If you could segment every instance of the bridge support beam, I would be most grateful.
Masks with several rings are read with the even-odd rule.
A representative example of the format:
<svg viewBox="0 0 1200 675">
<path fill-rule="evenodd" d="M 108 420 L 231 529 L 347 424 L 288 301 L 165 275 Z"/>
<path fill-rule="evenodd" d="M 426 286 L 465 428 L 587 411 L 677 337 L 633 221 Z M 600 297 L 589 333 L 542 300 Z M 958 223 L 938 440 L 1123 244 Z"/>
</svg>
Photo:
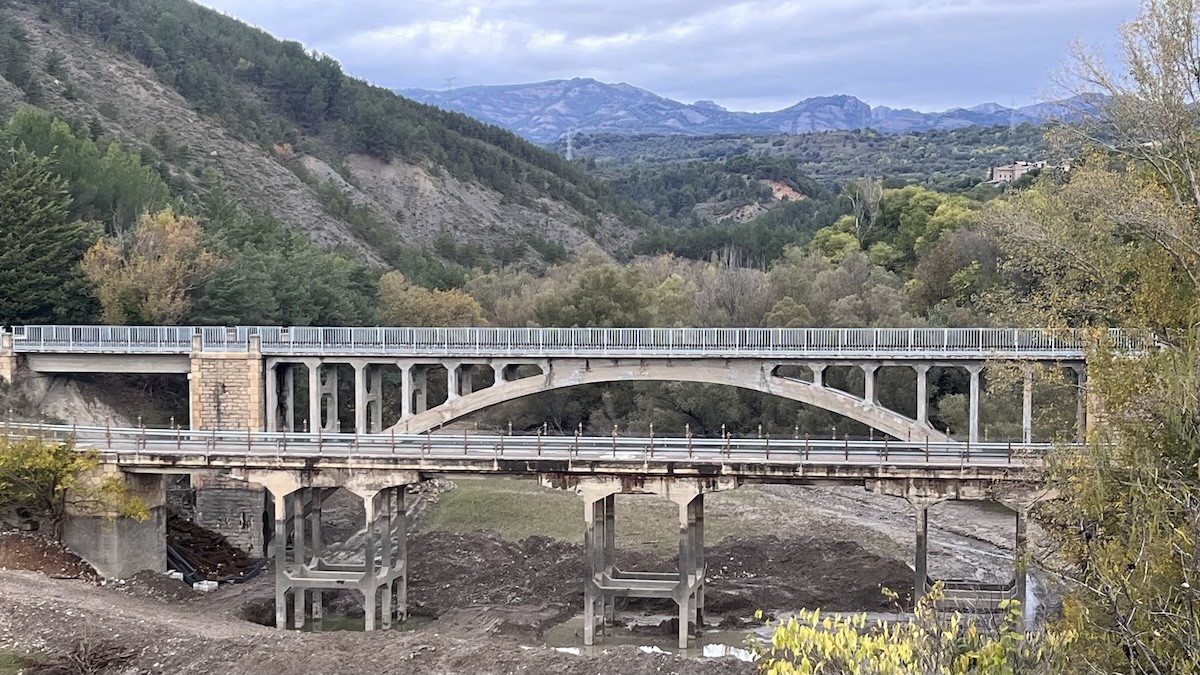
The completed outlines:
<svg viewBox="0 0 1200 675">
<path fill-rule="evenodd" d="M 683 649 L 703 630 L 704 610 L 704 493 L 735 487 L 737 482 L 706 479 L 658 478 L 631 481 L 608 477 L 581 478 L 542 475 L 542 483 L 554 487 L 573 487 L 584 500 L 585 549 L 584 610 L 584 645 L 594 645 L 598 626 L 612 627 L 615 617 L 615 600 L 621 597 L 666 598 L 674 600 L 678 607 L 678 644 Z M 659 494 L 674 502 L 679 510 L 679 551 L 677 571 L 666 573 L 623 571 L 617 565 L 615 559 L 615 496 L 620 493 Z"/>
</svg>

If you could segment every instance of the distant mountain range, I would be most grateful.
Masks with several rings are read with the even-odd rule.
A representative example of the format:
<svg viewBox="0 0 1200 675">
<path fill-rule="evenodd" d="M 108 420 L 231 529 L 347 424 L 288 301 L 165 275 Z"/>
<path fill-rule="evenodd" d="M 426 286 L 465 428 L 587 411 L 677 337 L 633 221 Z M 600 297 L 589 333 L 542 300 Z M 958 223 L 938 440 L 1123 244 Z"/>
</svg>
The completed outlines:
<svg viewBox="0 0 1200 675">
<path fill-rule="evenodd" d="M 757 113 L 730 111 L 708 100 L 687 105 L 627 84 L 609 84 L 590 79 L 577 78 L 528 84 L 465 87 L 440 91 L 417 89 L 398 90 L 403 96 L 500 126 L 541 144 L 552 142 L 573 130 L 597 133 L 706 135 L 730 133 L 799 133 L 870 128 L 889 133 L 958 128 L 975 125 L 1039 124 L 1053 118 L 1069 116 L 1078 109 L 1078 100 L 1010 108 L 993 103 L 932 113 L 872 106 L 851 95 L 812 97 L 780 111 Z"/>
</svg>

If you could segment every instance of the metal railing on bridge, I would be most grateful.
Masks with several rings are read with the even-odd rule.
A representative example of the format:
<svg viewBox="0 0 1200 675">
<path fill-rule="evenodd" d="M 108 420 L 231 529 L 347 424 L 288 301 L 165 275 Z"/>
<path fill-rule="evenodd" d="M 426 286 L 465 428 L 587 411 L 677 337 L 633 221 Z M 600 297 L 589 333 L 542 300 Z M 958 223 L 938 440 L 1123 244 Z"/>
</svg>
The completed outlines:
<svg viewBox="0 0 1200 675">
<path fill-rule="evenodd" d="M 342 355 L 526 357 L 614 357 L 627 356 L 871 358 L 985 358 L 1082 360 L 1088 337 L 1080 331 L 1021 328 L 456 328 L 216 327 L 32 326 L 13 327 L 13 345 L 16 352 L 54 353 L 187 354 L 197 336 L 204 351 L 245 351 L 252 336 L 257 336 L 264 355 Z M 1130 351 L 1142 349 L 1146 341 L 1139 335 L 1113 328 L 1107 336 L 1115 350 Z"/>
<path fill-rule="evenodd" d="M 0 439 L 38 438 L 57 442 L 74 441 L 81 450 L 90 448 L 123 456 L 245 459 L 249 462 L 271 459 L 447 459 L 462 460 L 535 459 L 595 461 L 636 464 L 671 462 L 687 464 L 764 463 L 783 465 L 984 468 L 1039 468 L 1044 455 L 1059 446 L 1046 444 L 878 441 L 849 439 L 822 440 L 806 438 L 735 438 L 508 435 L 472 434 L 356 434 L 201 431 L 173 429 L 85 427 L 22 423 L 0 423 Z"/>
</svg>

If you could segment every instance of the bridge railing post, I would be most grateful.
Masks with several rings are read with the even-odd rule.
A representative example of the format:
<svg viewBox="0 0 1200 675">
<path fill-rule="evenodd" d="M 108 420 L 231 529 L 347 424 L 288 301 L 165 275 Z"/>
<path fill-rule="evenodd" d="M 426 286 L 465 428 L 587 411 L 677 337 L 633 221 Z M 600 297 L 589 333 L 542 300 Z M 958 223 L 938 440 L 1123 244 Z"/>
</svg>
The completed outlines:
<svg viewBox="0 0 1200 675">
<path fill-rule="evenodd" d="M 885 434 L 883 449 L 883 458 L 885 462 L 889 460 L 889 439 Z"/>
<path fill-rule="evenodd" d="M 928 433 L 927 435 L 926 433 L 924 441 L 924 458 L 926 463 L 928 463 L 930 458 L 929 439 Z"/>
<path fill-rule="evenodd" d="M 770 444 L 771 436 L 769 432 L 767 432 L 765 438 L 765 459 L 769 461 L 770 459 Z"/>
<path fill-rule="evenodd" d="M 810 434 L 806 432 L 804 440 L 805 440 L 804 458 L 807 463 L 810 459 L 810 454 L 811 448 L 810 443 L 811 441 Z"/>
<path fill-rule="evenodd" d="M 425 433 L 426 438 L 423 446 L 422 455 L 431 455 L 431 430 L 427 429 Z"/>
<path fill-rule="evenodd" d="M 848 462 L 849 458 L 849 435 L 848 433 L 844 435 L 844 461 Z"/>
</svg>

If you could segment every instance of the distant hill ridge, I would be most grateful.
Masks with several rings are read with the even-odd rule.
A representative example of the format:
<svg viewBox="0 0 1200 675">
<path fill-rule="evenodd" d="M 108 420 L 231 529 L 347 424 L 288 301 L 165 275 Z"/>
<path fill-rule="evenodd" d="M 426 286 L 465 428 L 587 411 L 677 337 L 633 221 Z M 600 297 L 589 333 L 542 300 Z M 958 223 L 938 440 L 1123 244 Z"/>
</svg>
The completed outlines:
<svg viewBox="0 0 1200 675">
<path fill-rule="evenodd" d="M 509 129 L 530 140 L 542 143 L 552 142 L 572 131 L 602 132 L 624 134 L 670 134 L 703 135 L 737 133 L 801 133 L 872 128 L 890 133 L 1029 123 L 1041 124 L 1051 119 L 1069 117 L 1088 106 L 1088 101 L 1076 99 L 1011 108 L 993 103 L 938 112 L 926 112 L 882 106 L 872 107 L 854 96 L 837 95 L 808 98 L 780 111 L 758 113 L 730 111 L 708 100 L 688 105 L 627 84 L 610 84 L 584 78 L 526 84 L 466 87 L 441 91 L 418 89 L 399 89 L 400 95 Z"/>
</svg>

